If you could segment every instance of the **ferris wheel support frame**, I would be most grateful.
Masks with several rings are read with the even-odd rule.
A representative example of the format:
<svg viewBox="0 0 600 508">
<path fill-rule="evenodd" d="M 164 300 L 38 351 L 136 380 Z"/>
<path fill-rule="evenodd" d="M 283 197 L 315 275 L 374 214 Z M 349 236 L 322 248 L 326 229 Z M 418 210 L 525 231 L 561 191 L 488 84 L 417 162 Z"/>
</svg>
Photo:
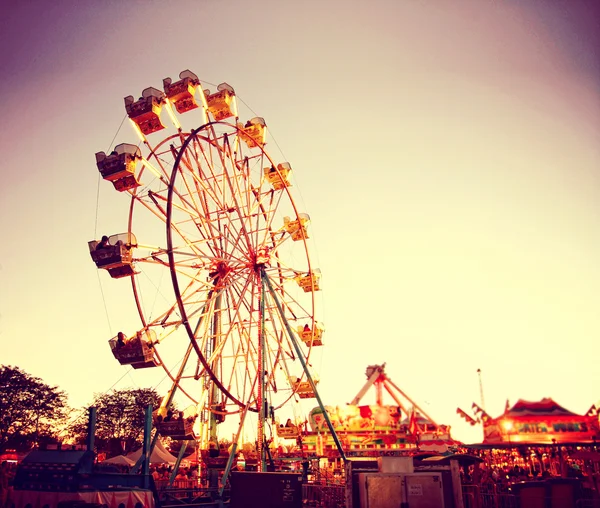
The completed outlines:
<svg viewBox="0 0 600 508">
<path fill-rule="evenodd" d="M 265 284 L 262 278 L 262 268 L 261 270 L 261 289 L 259 306 L 260 320 L 259 340 L 258 361 L 260 372 L 258 387 L 257 402 L 259 409 L 259 413 L 257 435 L 257 452 L 259 456 L 258 472 L 264 472 L 267 470 L 266 465 L 264 445 L 264 430 L 267 413 L 266 408 L 267 402 L 265 398 L 265 366 L 264 351 L 266 346 L 264 333 L 265 321 Z"/>
<path fill-rule="evenodd" d="M 236 438 L 232 445 L 231 451 L 229 455 L 221 482 L 221 486 L 219 491 L 219 495 L 220 499 L 222 499 L 228 478 L 231 471 L 237 450 L 239 439 L 244 425 L 245 419 L 249 409 L 249 406 L 245 406 L 247 407 L 243 408 L 237 433 L 236 434 Z"/>
<path fill-rule="evenodd" d="M 316 385 L 309 370 L 299 345 L 286 317 L 284 313 L 279 300 L 263 267 L 260 270 L 261 278 L 266 284 L 273 299 L 282 318 L 290 340 L 294 348 L 316 398 L 319 406 L 323 414 L 329 430 L 333 438 L 341 458 L 346 463 L 347 459 L 340 441 L 334 428 L 316 387 Z"/>
<path fill-rule="evenodd" d="M 180 147 L 174 162 L 170 178 L 167 196 L 166 218 L 167 246 L 167 253 L 173 287 L 177 300 L 177 304 L 182 316 L 186 318 L 181 322 L 187 332 L 190 342 L 205 370 L 219 390 L 240 407 L 245 407 L 246 403 L 239 400 L 229 391 L 214 372 L 197 343 L 181 298 L 181 294 L 175 266 L 171 222 L 172 224 L 173 195 L 175 186 L 175 182 L 179 169 L 182 157 L 190 143 L 200 131 L 215 124 L 221 122 L 209 122 L 191 131 Z"/>
</svg>

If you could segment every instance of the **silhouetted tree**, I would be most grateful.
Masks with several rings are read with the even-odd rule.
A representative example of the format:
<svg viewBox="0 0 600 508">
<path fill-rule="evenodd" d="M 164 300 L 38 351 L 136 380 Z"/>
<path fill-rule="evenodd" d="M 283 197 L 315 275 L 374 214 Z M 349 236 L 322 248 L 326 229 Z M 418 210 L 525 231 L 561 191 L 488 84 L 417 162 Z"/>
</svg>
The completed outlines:
<svg viewBox="0 0 600 508">
<path fill-rule="evenodd" d="M 66 394 L 57 387 L 49 386 L 40 379 L 29 374 L 16 367 L 0 365 L 0 453 L 9 447 L 22 451 L 30 449 L 32 445 L 54 440 L 60 427 L 65 421 L 68 409 Z"/>
<path fill-rule="evenodd" d="M 95 440 L 97 452 L 106 452 L 110 455 L 116 455 L 133 451 L 141 445 L 143 437 L 145 412 L 148 405 L 152 405 L 154 409 L 159 407 L 162 397 L 153 389 L 142 388 L 117 390 L 108 393 L 95 396 L 96 418 Z M 69 426 L 69 433 L 79 443 L 85 443 L 88 421 L 88 410 L 84 408 L 80 417 Z"/>
</svg>

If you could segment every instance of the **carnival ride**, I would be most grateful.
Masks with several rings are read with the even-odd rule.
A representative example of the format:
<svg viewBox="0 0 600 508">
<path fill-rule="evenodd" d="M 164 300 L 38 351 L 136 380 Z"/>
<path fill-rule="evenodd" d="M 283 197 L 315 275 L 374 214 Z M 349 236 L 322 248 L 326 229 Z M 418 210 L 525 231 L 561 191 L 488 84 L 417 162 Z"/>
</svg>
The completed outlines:
<svg viewBox="0 0 600 508">
<path fill-rule="evenodd" d="M 197 439 L 205 463 L 229 471 L 246 422 L 256 429 L 256 452 L 259 472 L 265 470 L 271 426 L 276 416 L 302 399 L 315 399 L 323 407 L 316 388 L 318 379 L 312 365 L 316 350 L 323 346 L 323 325 L 316 320 L 321 271 L 313 265 L 308 241 L 310 216 L 299 209 L 292 195 L 292 168 L 288 162 L 275 160 L 266 150 L 267 130 L 265 119 L 254 116 L 244 123 L 240 118 L 236 91 L 226 83 L 207 89 L 195 74 L 186 69 L 175 83 L 170 77 L 163 80 L 163 90 L 147 87 L 140 98 L 125 97 L 125 111 L 140 142 L 117 144 L 111 153 L 97 152 L 96 164 L 101 176 L 130 201 L 126 232 L 89 241 L 90 255 L 98 268 L 106 270 L 113 279 L 129 278 L 141 327 L 109 339 L 111 351 L 120 364 L 136 368 L 163 368 L 172 385 L 154 416 L 154 424 L 161 435 L 183 440 Z M 219 427 L 234 420 L 232 448 L 219 451 Z M 172 411 L 176 393 L 190 401 L 183 415 Z"/>
<path fill-rule="evenodd" d="M 305 456 L 317 456 L 333 458 L 339 456 L 334 437 L 339 439 L 347 456 L 403 455 L 426 451 L 435 452 L 445 452 L 460 444 L 450 437 L 450 428 L 446 425 L 438 424 L 412 399 L 389 378 L 383 365 L 369 365 L 366 370 L 367 381 L 350 403 L 343 406 L 314 407 L 304 427 L 288 422 L 277 427 L 278 437 L 286 439 L 295 439 L 302 444 L 302 450 Z M 364 404 L 363 399 L 372 390 L 375 394 L 375 404 Z M 385 394 L 392 400 L 393 404 L 385 404 Z M 335 431 L 335 435 L 329 431 L 328 420 Z"/>
</svg>

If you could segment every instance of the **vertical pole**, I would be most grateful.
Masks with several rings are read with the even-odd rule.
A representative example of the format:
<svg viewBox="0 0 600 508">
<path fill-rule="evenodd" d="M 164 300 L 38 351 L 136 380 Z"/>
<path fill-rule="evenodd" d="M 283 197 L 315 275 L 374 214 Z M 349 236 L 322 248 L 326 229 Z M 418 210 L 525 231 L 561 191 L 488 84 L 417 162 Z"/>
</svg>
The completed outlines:
<svg viewBox="0 0 600 508">
<path fill-rule="evenodd" d="M 150 444 L 150 438 L 152 426 L 152 405 L 148 405 L 146 409 L 145 416 L 144 436 L 142 453 L 143 459 L 143 467 L 142 472 L 144 480 L 144 488 L 149 488 L 149 467 L 151 451 L 152 451 Z"/>
<path fill-rule="evenodd" d="M 215 299 L 213 323 L 211 349 L 206 356 L 209 358 L 219 345 L 221 337 L 221 315 L 222 293 L 220 290 Z M 210 410 L 209 415 L 210 440 L 214 440 L 218 447 L 217 424 L 217 419 L 214 413 Z M 216 384 L 211 383 L 211 391 L 209 399 L 209 407 L 213 407 L 217 403 L 220 392 Z M 211 367 L 215 375 L 220 375 L 220 366 L 216 363 L 219 359 L 215 359 Z M 218 278 L 214 280 L 217 285 Z"/>
<path fill-rule="evenodd" d="M 278 311 L 284 322 L 289 338 L 295 349 L 297 356 L 301 363 L 310 385 L 314 393 L 318 403 L 337 448 L 341 458 L 346 462 L 347 460 L 342 446 L 336 433 L 329 416 L 322 401 L 304 358 L 303 353 L 284 313 L 278 298 L 274 290 L 268 277 L 267 277 L 263 268 L 261 272 L 261 276 L 276 304 Z"/>
<path fill-rule="evenodd" d="M 259 345 L 257 355 L 258 367 L 258 389 L 257 398 L 258 410 L 257 451 L 259 460 L 258 465 L 258 472 L 266 472 L 266 467 L 264 437 L 265 413 L 264 409 L 265 403 L 264 390 L 265 392 L 265 365 L 264 352 L 265 348 L 264 327 L 265 290 L 264 283 L 261 276 L 260 283 L 260 290 L 259 313 L 260 317 L 259 334 Z"/>
<path fill-rule="evenodd" d="M 379 407 L 383 405 L 383 393 L 382 386 L 384 381 L 382 380 L 380 375 L 380 377 L 375 381 L 376 397 L 376 403 Z"/>
<path fill-rule="evenodd" d="M 220 499 L 223 496 L 227 480 L 231 471 L 233 464 L 234 459 L 237 452 L 237 448 L 238 444 L 243 428 L 245 420 L 248 410 L 248 405 L 241 411 L 243 411 L 241 415 L 238 430 L 236 436 L 235 441 L 232 445 L 232 449 L 223 475 L 220 489 L 219 493 Z"/>
<path fill-rule="evenodd" d="M 97 409 L 93 406 L 89 408 L 88 426 L 87 431 L 87 438 L 86 443 L 88 451 L 94 451 L 95 439 L 96 415 Z"/>
<path fill-rule="evenodd" d="M 462 492 L 462 484 L 460 474 L 460 468 L 457 460 L 450 460 L 450 464 L 451 480 L 453 489 L 454 504 L 455 508 L 464 508 L 464 502 Z"/>
<path fill-rule="evenodd" d="M 477 369 L 478 378 L 479 380 L 480 398 L 481 408 L 485 411 L 484 395 L 482 382 L 481 369 Z"/>
<path fill-rule="evenodd" d="M 207 428 L 209 450 L 210 448 L 210 443 L 213 443 L 220 454 L 220 446 L 218 440 L 217 424 L 218 424 L 216 415 L 212 410 L 218 402 L 220 392 L 218 387 L 213 381 L 209 382 L 208 410 L 208 430 Z M 218 290 L 213 309 L 212 330 L 212 340 L 207 342 L 207 350 L 204 352 L 209 359 L 218 346 L 221 335 L 221 316 L 222 292 Z M 218 489 L 219 472 L 214 466 L 207 469 L 208 477 L 208 485 L 210 489 Z M 217 358 L 211 363 L 211 367 L 216 376 L 220 375 L 220 371 Z M 219 276 L 216 275 L 213 283 L 215 287 L 219 284 Z"/>
<path fill-rule="evenodd" d="M 178 469 L 179 467 L 184 454 L 187 447 L 188 442 L 189 441 L 185 440 L 180 448 L 177 459 L 170 476 L 169 481 L 169 487 L 171 487 L 172 486 L 176 476 L 177 476 Z"/>
</svg>

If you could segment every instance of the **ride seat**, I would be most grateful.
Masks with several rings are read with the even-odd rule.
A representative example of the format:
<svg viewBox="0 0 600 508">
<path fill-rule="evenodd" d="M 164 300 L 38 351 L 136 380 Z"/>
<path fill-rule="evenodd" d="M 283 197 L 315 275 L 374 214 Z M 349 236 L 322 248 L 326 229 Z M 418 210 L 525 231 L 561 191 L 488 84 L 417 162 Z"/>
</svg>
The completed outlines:
<svg viewBox="0 0 600 508">
<path fill-rule="evenodd" d="M 235 102 L 235 92 L 233 88 L 226 83 L 221 83 L 217 88 L 217 92 L 210 94 L 210 90 L 204 90 L 209 111 L 212 115 L 215 121 L 220 121 L 226 118 L 237 116 L 237 112 Z"/>
<path fill-rule="evenodd" d="M 288 438 L 296 438 L 299 434 L 299 430 L 297 425 L 290 426 L 278 425 L 276 428 L 276 432 L 278 437 L 290 439 Z"/>
<path fill-rule="evenodd" d="M 237 126 L 239 130 L 240 137 L 246 144 L 249 148 L 262 147 L 266 142 L 266 136 L 267 130 L 265 120 L 260 117 L 255 117 L 250 120 L 244 125 L 238 122 Z"/>
<path fill-rule="evenodd" d="M 136 123 L 142 133 L 146 135 L 156 132 L 165 128 L 160 118 L 160 114 L 165 97 L 165 94 L 156 88 L 148 87 L 142 93 L 142 97 L 135 102 L 133 96 L 127 96 L 124 100 L 127 113 L 130 119 Z"/>
<path fill-rule="evenodd" d="M 154 367 L 160 364 L 155 360 L 153 350 L 146 339 L 135 336 L 126 341 L 124 345 L 119 347 L 118 342 L 118 335 L 109 340 L 109 344 L 114 357 L 118 360 L 121 365 L 131 365 L 134 369 Z M 146 331 L 146 335 L 150 337 L 155 336 L 154 332 L 150 333 Z"/>
<path fill-rule="evenodd" d="M 316 322 L 314 329 L 307 329 L 303 326 L 297 327 L 297 332 L 301 339 L 305 344 L 310 346 L 312 342 L 312 346 L 323 346 L 322 338 L 323 332 L 323 328 Z"/>
<path fill-rule="evenodd" d="M 307 274 L 297 276 L 295 279 L 298 284 L 303 290 L 305 292 L 311 292 L 320 290 L 320 272 L 318 269 Z"/>
<path fill-rule="evenodd" d="M 156 426 L 158 431 L 162 436 L 169 437 L 175 440 L 195 440 L 193 429 L 194 422 L 196 417 L 192 418 L 182 418 L 184 419 L 175 418 L 168 420 L 156 421 Z"/>
<path fill-rule="evenodd" d="M 301 213 L 296 220 L 291 220 L 289 216 L 284 217 L 284 228 L 287 233 L 291 235 L 293 241 L 298 241 L 309 238 L 306 227 L 310 220 L 309 214 Z"/>
<path fill-rule="evenodd" d="M 293 389 L 298 396 L 302 399 L 315 398 L 315 393 L 309 381 L 302 381 L 297 378 L 290 378 L 290 382 Z M 314 384 L 317 385 L 319 381 L 315 376 L 313 379 Z"/>
<path fill-rule="evenodd" d="M 284 162 L 277 165 L 277 170 L 273 167 L 268 167 L 263 170 L 265 176 L 267 180 L 272 186 L 276 190 L 280 190 L 286 187 L 290 187 L 291 185 L 290 180 L 291 166 L 288 162 Z"/>
<path fill-rule="evenodd" d="M 174 105 L 178 113 L 180 114 L 199 107 L 195 97 L 196 88 L 200 83 L 198 76 L 188 70 L 180 72 L 180 80 L 172 84 L 171 78 L 167 78 L 163 79 L 163 86 L 166 96 Z"/>
<path fill-rule="evenodd" d="M 103 152 L 99 152 L 95 154 L 97 167 L 104 180 L 110 181 L 118 191 L 125 191 L 139 186 L 140 184 L 135 175 L 137 160 L 141 158 L 141 153 L 138 147 L 134 145 L 124 143 L 117 146 L 114 151 L 107 155 Z"/>
<path fill-rule="evenodd" d="M 125 234 L 123 235 L 115 235 L 109 238 L 109 245 L 103 248 L 98 248 L 99 242 L 95 240 L 88 242 L 91 258 L 99 269 L 106 269 L 113 278 L 120 278 L 130 276 L 135 274 L 133 266 L 133 248 L 136 244 L 135 236 L 132 234 Z M 121 238 L 128 238 L 128 242 L 126 245 Z M 114 245 L 111 240 L 115 242 Z"/>
</svg>

